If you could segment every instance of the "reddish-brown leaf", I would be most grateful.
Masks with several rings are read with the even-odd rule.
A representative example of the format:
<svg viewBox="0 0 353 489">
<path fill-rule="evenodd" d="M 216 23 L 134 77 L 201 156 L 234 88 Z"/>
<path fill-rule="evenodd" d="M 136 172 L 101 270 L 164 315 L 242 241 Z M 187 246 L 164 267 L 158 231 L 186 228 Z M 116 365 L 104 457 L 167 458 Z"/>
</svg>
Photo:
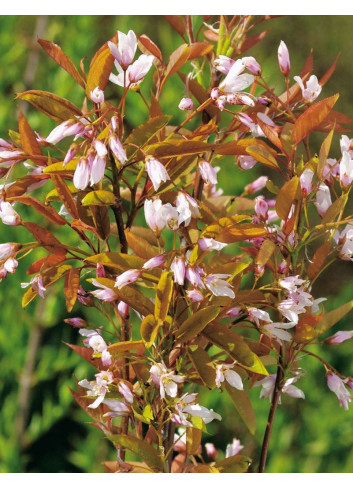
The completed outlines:
<svg viewBox="0 0 353 489">
<path fill-rule="evenodd" d="M 46 245 L 51 245 L 48 247 L 49 251 L 53 253 L 53 245 L 55 250 L 55 253 L 59 253 L 66 254 L 65 246 L 61 245 L 60 241 L 51 234 L 48 230 L 36 223 L 23 221 L 22 224 L 28 231 L 32 233 L 36 240 L 41 244 Z M 60 245 L 57 247 L 54 245 Z"/>
<path fill-rule="evenodd" d="M 89 72 L 87 77 L 86 94 L 90 99 L 90 92 L 97 87 L 104 91 L 108 83 L 110 74 L 111 74 L 114 62 L 114 58 L 110 51 L 111 50 L 107 47 L 98 54 L 98 55 L 90 67 Z"/>
<path fill-rule="evenodd" d="M 65 55 L 60 46 L 50 41 L 38 38 L 37 41 L 41 46 L 51 57 L 54 61 L 60 65 L 63 69 L 69 73 L 72 78 L 83 88 L 85 88 L 85 83 L 81 75 L 71 59 L 66 55 Z"/>
<path fill-rule="evenodd" d="M 62 202 L 65 206 L 68 211 L 74 219 L 78 219 L 79 216 L 76 204 L 69 189 L 63 179 L 59 174 L 51 174 L 50 176 Z"/>
<path fill-rule="evenodd" d="M 209 97 L 209 95 L 205 89 L 195 80 L 189 78 L 187 82 L 188 83 L 188 87 L 190 91 L 200 104 L 204 103 Z M 213 103 L 204 109 L 207 114 L 212 118 L 219 118 L 219 111 Z M 178 74 L 186 85 L 187 76 L 183 73 L 179 72 Z"/>
<path fill-rule="evenodd" d="M 190 50 L 189 59 L 193 59 L 206 55 L 212 51 L 214 47 L 213 45 L 206 41 L 202 41 L 204 42 L 197 42 L 190 44 Z"/>
<path fill-rule="evenodd" d="M 50 255 L 49 255 L 42 258 L 38 260 L 31 264 L 26 273 L 26 274 L 30 275 L 44 271 L 49 268 L 53 266 L 57 265 L 62 262 L 66 259 L 64 254 L 62 253 L 59 254 L 55 253 Z"/>
<path fill-rule="evenodd" d="M 43 157 L 43 154 L 40 147 L 38 141 L 37 143 L 36 137 L 33 131 L 22 112 L 22 111 L 19 112 L 18 123 L 19 131 L 21 139 L 21 145 L 25 153 L 29 153 L 27 154 L 32 156 L 30 159 L 36 164 L 41 166 L 45 166 L 45 162 L 41 159 L 35 158 L 36 155 Z"/>
<path fill-rule="evenodd" d="M 242 54 L 256 45 L 266 37 L 269 31 L 269 29 L 258 34 L 253 35 L 246 38 L 242 45 L 240 49 L 240 53 L 238 54 Z"/>
<path fill-rule="evenodd" d="M 311 74 L 313 70 L 313 49 L 311 49 L 309 54 L 307 58 L 301 71 L 299 76 L 302 78 L 306 75 L 311 75 Z"/>
<path fill-rule="evenodd" d="M 82 116 L 82 112 L 73 104 L 68 100 L 52 93 L 39 90 L 28 90 L 17 95 L 16 99 L 26 100 L 43 113 L 55 121 L 60 123 L 75 117 L 76 116 Z"/>
<path fill-rule="evenodd" d="M 164 17 L 178 34 L 182 37 L 183 37 L 186 32 L 186 25 L 184 20 L 182 16 L 178 15 L 164 15 Z"/>
<path fill-rule="evenodd" d="M 72 268 L 66 273 L 64 287 L 64 292 L 66 304 L 67 312 L 71 312 L 77 299 L 78 290 L 80 285 L 80 274 L 81 270 L 78 268 Z"/>
<path fill-rule="evenodd" d="M 162 88 L 168 78 L 175 73 L 185 64 L 189 57 L 190 53 L 190 48 L 187 44 L 183 44 L 176 49 L 170 56 L 168 64 L 166 70 L 165 76 L 162 81 L 161 88 Z"/>
<path fill-rule="evenodd" d="M 312 261 L 309 265 L 307 269 L 307 274 L 310 280 L 314 279 L 321 270 L 329 253 L 330 249 L 330 242 L 324 242 L 315 252 Z"/>
<path fill-rule="evenodd" d="M 321 78 L 318 83 L 322 86 L 326 84 L 327 82 L 331 77 L 335 70 L 336 66 L 337 63 L 340 56 L 340 54 L 338 54 L 338 55 L 331 66 L 328 70 Z"/>
<path fill-rule="evenodd" d="M 31 206 L 35 211 L 39 213 L 52 223 L 59 225 L 63 225 L 67 224 L 67 221 L 57 213 L 53 207 L 49 205 L 45 206 L 44 204 L 34 197 L 27 195 L 23 195 L 21 196 L 17 196 L 7 200 L 19 202 L 26 205 Z"/>
<path fill-rule="evenodd" d="M 143 34 L 144 35 L 138 36 L 139 43 L 140 42 L 145 50 L 149 53 L 153 55 L 163 64 L 163 59 L 162 54 L 159 48 L 158 47 L 147 35 Z M 142 48 L 141 51 L 145 51 Z"/>
<path fill-rule="evenodd" d="M 278 215 L 281 219 L 286 220 L 288 216 L 289 212 L 294 201 L 296 199 L 299 186 L 299 178 L 296 176 L 292 178 L 292 179 L 285 183 L 278 194 L 276 201 L 276 211 Z"/>
<path fill-rule="evenodd" d="M 336 102 L 340 94 L 337 94 L 319 101 L 311 106 L 303 113 L 299 116 L 294 125 L 291 137 L 294 143 L 297 144 L 300 142 L 322 123 L 328 115 Z"/>
</svg>

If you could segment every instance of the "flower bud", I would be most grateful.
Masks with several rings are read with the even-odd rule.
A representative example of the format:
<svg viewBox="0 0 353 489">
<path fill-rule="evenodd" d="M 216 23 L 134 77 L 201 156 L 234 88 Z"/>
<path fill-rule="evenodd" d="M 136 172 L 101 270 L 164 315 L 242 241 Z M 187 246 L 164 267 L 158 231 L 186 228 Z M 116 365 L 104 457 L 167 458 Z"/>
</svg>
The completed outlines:
<svg viewBox="0 0 353 489">
<path fill-rule="evenodd" d="M 325 343 L 332 345 L 335 344 L 339 344 L 349 339 L 353 338 L 353 331 L 338 331 L 332 336 L 325 340 Z"/>
<path fill-rule="evenodd" d="M 121 316 L 126 319 L 129 317 L 129 305 L 122 301 L 120 301 L 118 305 L 118 311 Z"/>
<path fill-rule="evenodd" d="M 226 98 L 225 96 L 221 96 L 215 101 L 217 108 L 221 111 L 223 111 L 225 107 L 226 102 Z"/>
<path fill-rule="evenodd" d="M 73 318 L 68 318 L 64 320 L 65 323 L 77 328 L 87 328 L 88 324 L 84 319 L 77 317 Z"/>
<path fill-rule="evenodd" d="M 179 109 L 184 110 L 191 110 L 194 108 L 194 104 L 191 98 L 189 98 L 185 97 L 187 98 L 182 98 L 178 106 Z"/>
<path fill-rule="evenodd" d="M 261 190 L 266 186 L 268 179 L 268 177 L 266 176 L 262 176 L 257 179 L 244 187 L 246 188 L 244 189 L 247 194 L 252 194 L 257 192 Z"/>
<path fill-rule="evenodd" d="M 264 197 L 262 196 L 257 196 L 255 200 L 255 211 L 260 220 L 265 221 L 267 220 L 268 214 L 268 205 Z"/>
<path fill-rule="evenodd" d="M 90 92 L 90 95 L 91 101 L 97 104 L 99 103 L 103 103 L 104 101 L 104 92 L 97 86 L 95 89 Z"/>
<path fill-rule="evenodd" d="M 284 76 L 288 76 L 288 75 L 290 71 L 290 60 L 289 53 L 288 49 L 286 45 L 282 40 L 281 42 L 278 49 L 278 60 L 280 68 L 281 71 Z"/>
<path fill-rule="evenodd" d="M 212 89 L 210 94 L 210 98 L 215 101 L 217 100 L 220 95 L 220 91 L 219 88 L 216 87 Z"/>
<path fill-rule="evenodd" d="M 260 75 L 261 73 L 261 66 L 256 60 L 254 57 L 250 56 L 251 57 L 243 57 L 242 60 L 245 66 L 249 71 L 255 75 Z"/>
<path fill-rule="evenodd" d="M 217 456 L 218 453 L 216 449 L 214 444 L 212 443 L 206 443 L 205 446 L 206 453 L 209 458 L 213 460 L 215 460 Z"/>
</svg>

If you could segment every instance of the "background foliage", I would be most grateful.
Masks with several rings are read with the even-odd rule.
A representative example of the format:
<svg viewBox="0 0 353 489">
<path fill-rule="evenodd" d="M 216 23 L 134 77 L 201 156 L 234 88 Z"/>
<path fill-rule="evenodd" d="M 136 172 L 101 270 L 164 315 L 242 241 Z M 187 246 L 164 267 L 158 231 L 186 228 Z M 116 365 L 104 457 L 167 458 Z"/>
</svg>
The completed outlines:
<svg viewBox="0 0 353 489">
<path fill-rule="evenodd" d="M 63 297 L 51 291 L 45 300 L 30 304 L 26 310 L 21 310 L 19 282 L 28 280 L 24 271 L 35 258 L 33 253 L 14 275 L 10 275 L 0 286 L 0 409 L 0 472 L 102 472 L 101 460 L 115 458 L 110 445 L 102 439 L 101 433 L 87 423 L 89 419 L 74 403 L 68 387 L 74 387 L 73 377 L 85 378 L 90 367 L 63 343 L 78 343 L 77 333 L 62 321 L 67 317 Z M 163 17 L 139 16 L 2 16 L 0 20 L 0 137 L 6 138 L 8 128 L 17 130 L 16 111 L 20 104 L 13 101 L 16 93 L 29 89 L 39 89 L 54 92 L 80 105 L 82 101 L 82 92 L 75 82 L 48 57 L 36 42 L 37 36 L 58 43 L 77 65 L 82 57 L 90 58 L 99 47 L 118 30 L 125 32 L 132 29 L 139 34 L 145 33 L 160 46 L 167 57 L 180 43 L 180 39 Z M 283 397 L 282 407 L 278 410 L 272 437 L 267 472 L 351 472 L 353 465 L 353 425 L 352 411 L 347 412 L 338 407 L 337 398 L 328 390 L 322 365 L 307 357 L 305 364 L 307 375 L 299 382 L 306 395 L 305 401 Z M 320 78 L 340 51 L 341 55 L 335 74 L 323 90 L 323 97 L 340 92 L 337 109 L 353 118 L 351 43 L 353 16 L 291 16 L 272 19 L 266 26 L 270 31 L 265 40 L 247 54 L 255 56 L 261 63 L 270 85 L 282 90 L 283 79 L 277 66 L 277 47 L 283 39 L 291 52 L 292 75 L 298 74 L 310 49 L 314 48 L 314 73 Z M 235 435 L 246 447 L 244 454 L 252 456 L 259 450 L 268 414 L 269 404 L 267 400 L 258 400 L 259 389 L 253 389 L 250 393 L 258 420 L 258 427 L 255 437 L 238 428 L 237 416 L 228 397 L 217 391 L 201 394 L 200 403 L 222 414 L 225 423 L 212 423 L 209 438 L 221 452 Z M 315 285 L 314 297 L 327 296 L 333 308 L 353 298 L 353 265 L 349 262 L 341 262 L 326 271 Z M 237 194 L 244 184 L 257 176 L 257 167 L 248 172 L 240 172 L 230 157 L 224 164 L 220 184 L 226 194 Z M 346 376 L 353 375 L 352 343 L 348 342 L 338 348 L 325 346 L 325 358 Z M 177 114 L 171 123 L 181 122 L 183 114 L 178 114 L 177 104 L 184 93 L 183 83 L 176 76 L 169 80 L 161 103 L 166 112 Z M 31 126 L 46 138 L 54 123 L 26 105 L 21 105 Z M 127 101 L 127 123 L 133 126 L 143 121 L 146 114 L 142 102 L 132 95 Z M 23 229 L 0 226 L 1 242 L 22 242 Z M 336 326 L 337 330 L 353 329 L 351 313 Z M 86 312 L 77 303 L 71 316 L 84 316 Z M 114 97 L 116 86 L 109 84 L 106 97 Z M 195 16 L 193 22 L 202 23 L 201 16 Z M 148 90 L 148 79 L 142 90 Z"/>
</svg>

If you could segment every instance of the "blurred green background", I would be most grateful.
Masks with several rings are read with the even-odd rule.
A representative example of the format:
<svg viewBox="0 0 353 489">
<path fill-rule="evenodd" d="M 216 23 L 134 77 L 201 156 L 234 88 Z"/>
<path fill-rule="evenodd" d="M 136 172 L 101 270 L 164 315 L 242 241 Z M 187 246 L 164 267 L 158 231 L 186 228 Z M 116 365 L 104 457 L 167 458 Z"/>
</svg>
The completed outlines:
<svg viewBox="0 0 353 489">
<path fill-rule="evenodd" d="M 63 298 L 55 286 L 45 300 L 31 303 L 25 311 L 21 309 L 21 281 L 28 281 L 25 271 L 33 259 L 32 255 L 22 261 L 16 275 L 10 275 L 0 284 L 0 472 L 103 472 L 102 461 L 114 459 L 114 451 L 101 432 L 87 423 L 89 419 L 74 403 L 68 387 L 74 387 L 74 376 L 80 379 L 94 372 L 62 342 L 79 343 L 77 332 L 63 322 L 67 316 Z M 182 41 L 162 17 L 137 16 L 1 16 L 0 24 L 0 136 L 6 139 L 8 129 L 17 130 L 16 116 L 19 104 L 13 101 L 16 93 L 29 89 L 47 90 L 68 98 L 78 105 L 82 105 L 82 92 L 79 86 L 44 53 L 36 42 L 38 36 L 58 43 L 77 65 L 82 57 L 86 57 L 85 67 L 96 50 L 118 30 L 125 32 L 132 28 L 138 34 L 147 33 L 161 48 L 165 59 Z M 339 407 L 337 397 L 327 389 L 323 367 L 311 358 L 304 358 L 301 365 L 308 373 L 297 384 L 306 394 L 306 401 L 283 397 L 274 425 L 267 468 L 267 472 L 353 472 L 353 415 Z M 341 56 L 335 73 L 322 92 L 323 97 L 339 92 L 341 96 L 336 107 L 353 118 L 353 92 L 351 88 L 353 79 L 352 42 L 353 16 L 291 16 L 272 19 L 263 26 L 271 31 L 263 42 L 246 54 L 255 56 L 261 64 L 271 86 L 280 92 L 284 85 L 277 64 L 277 48 L 281 40 L 285 41 L 290 51 L 293 76 L 298 74 L 310 50 L 314 48 L 314 73 L 321 77 L 340 51 Z M 210 439 L 221 452 L 235 435 L 247 448 L 242 452 L 256 458 L 262 440 L 269 408 L 269 400 L 259 400 L 259 387 L 250 392 L 259 425 L 254 438 L 242 429 L 227 394 L 219 391 L 201 393 L 199 402 L 221 414 L 225 422 L 213 422 L 209 427 Z M 330 310 L 353 298 L 352 262 L 341 262 L 325 272 L 314 288 L 314 297 L 327 296 Z M 248 181 L 257 177 L 261 169 L 256 167 L 249 172 L 240 172 L 231 159 L 224 162 L 220 181 L 225 194 L 237 194 Z M 338 347 L 322 346 L 316 350 L 346 376 L 353 375 L 352 343 L 348 342 Z M 184 93 L 183 83 L 175 75 L 168 83 L 161 102 L 166 113 L 177 114 L 172 122 L 181 122 L 183 115 L 175 108 Z M 45 138 L 54 126 L 53 122 L 29 106 L 21 105 L 32 127 Z M 146 119 L 147 114 L 142 102 L 134 93 L 127 100 L 127 121 L 132 127 Z M 0 242 L 20 242 L 27 236 L 22 229 L 0 225 Z M 336 326 L 334 330 L 353 329 L 351 313 Z M 88 313 L 77 304 L 71 316 L 84 316 Z M 105 95 L 113 99 L 117 86 L 110 84 Z M 142 90 L 148 97 L 148 80 Z M 199 24 L 202 19 L 198 16 L 192 20 Z M 32 218 L 29 209 L 25 219 Z M 338 136 L 333 147 L 338 149 Z"/>
</svg>

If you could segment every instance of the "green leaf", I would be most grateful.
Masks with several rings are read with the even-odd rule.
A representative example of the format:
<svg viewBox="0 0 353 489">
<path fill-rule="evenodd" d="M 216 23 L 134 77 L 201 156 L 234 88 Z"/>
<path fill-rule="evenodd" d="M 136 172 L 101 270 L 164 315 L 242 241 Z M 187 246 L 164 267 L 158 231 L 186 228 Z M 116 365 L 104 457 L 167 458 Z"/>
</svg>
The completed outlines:
<svg viewBox="0 0 353 489">
<path fill-rule="evenodd" d="M 139 439 L 131 435 L 121 434 L 108 437 L 110 440 L 124 448 L 129 450 L 134 453 L 142 459 L 154 470 L 158 472 L 161 472 L 163 468 L 163 462 L 160 454 L 155 448 L 145 441 Z"/>
<path fill-rule="evenodd" d="M 132 131 L 124 142 L 124 145 L 126 149 L 126 154 L 129 159 L 135 155 L 138 150 L 134 145 L 142 148 L 168 123 L 172 116 L 164 115 L 161 116 L 153 117 L 136 128 Z"/>
<path fill-rule="evenodd" d="M 220 311 L 220 307 L 216 306 L 210 306 L 198 311 L 190 316 L 180 327 L 176 333 L 176 339 L 182 342 L 188 341 L 196 336 L 212 321 L 217 317 Z"/>
<path fill-rule="evenodd" d="M 60 123 L 70 119 L 74 119 L 77 116 L 82 117 L 82 112 L 73 104 L 68 100 L 52 93 L 39 90 L 28 90 L 17 95 L 16 99 L 26 100 L 36 108 L 55 121 Z"/>
<path fill-rule="evenodd" d="M 116 204 L 116 199 L 115 195 L 111 192 L 106 190 L 95 190 L 97 191 L 92 191 L 86 194 L 86 196 L 81 200 L 82 205 L 87 206 L 94 205 L 101 206 L 105 206 L 112 205 Z"/>
<path fill-rule="evenodd" d="M 218 469 L 222 473 L 243 473 L 247 472 L 250 464 L 251 464 L 251 460 L 249 457 L 242 455 L 233 455 L 235 456 L 228 457 L 214 464 L 214 467 Z"/>
<path fill-rule="evenodd" d="M 170 272 L 162 272 L 156 291 L 155 306 L 155 310 L 154 314 L 156 319 L 160 319 L 161 321 L 165 320 L 168 313 L 170 302 L 172 297 L 173 289 L 173 281 Z"/>
<path fill-rule="evenodd" d="M 154 342 L 156 338 L 158 331 L 160 327 L 163 323 L 155 318 L 153 314 L 149 314 L 142 320 L 140 330 L 140 334 L 147 348 L 150 348 Z"/>
<path fill-rule="evenodd" d="M 228 393 L 239 415 L 244 422 L 247 427 L 252 435 L 254 435 L 256 430 L 256 419 L 254 411 L 250 400 L 248 395 L 246 391 L 237 389 L 232 386 L 227 382 L 224 382 L 223 385 Z"/>
</svg>

